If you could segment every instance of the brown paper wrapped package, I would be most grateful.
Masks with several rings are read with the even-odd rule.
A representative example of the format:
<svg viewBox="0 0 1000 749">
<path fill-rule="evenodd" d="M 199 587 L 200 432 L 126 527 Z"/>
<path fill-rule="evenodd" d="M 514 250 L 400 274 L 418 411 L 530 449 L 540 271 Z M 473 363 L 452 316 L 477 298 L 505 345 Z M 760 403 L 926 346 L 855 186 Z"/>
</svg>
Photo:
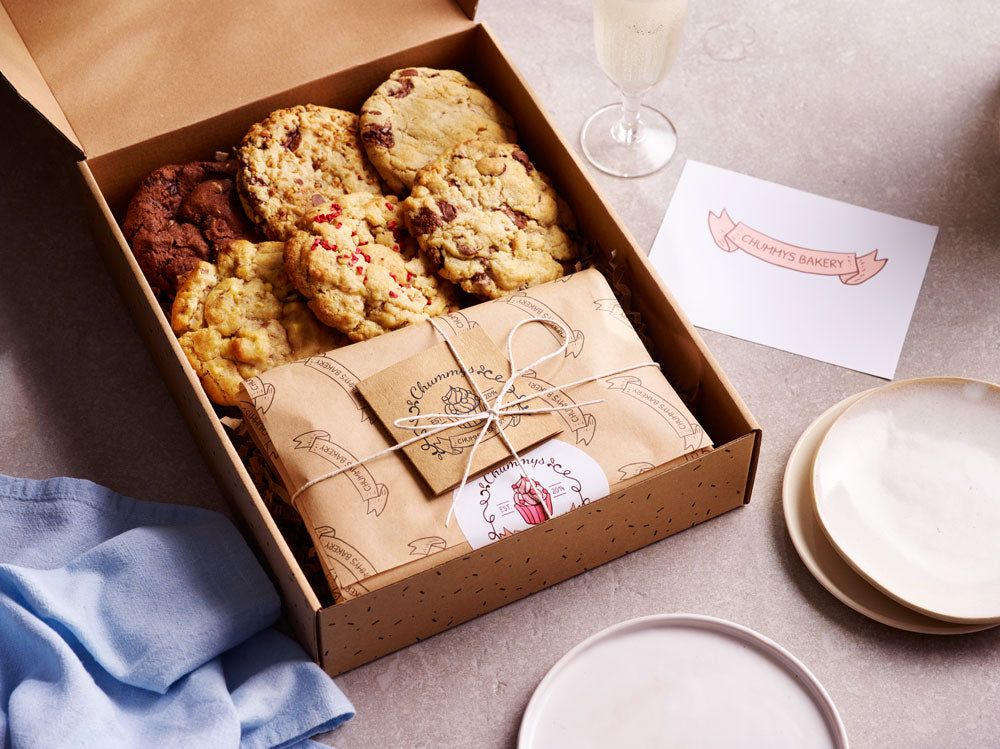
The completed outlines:
<svg viewBox="0 0 1000 749">
<path fill-rule="evenodd" d="M 451 491 L 435 497 L 402 452 L 397 450 L 312 485 L 294 499 L 295 508 L 301 513 L 317 547 L 336 597 L 352 598 L 472 550 L 455 520 L 445 526 L 452 499 Z M 379 425 L 356 390 L 356 382 L 442 341 L 439 333 L 426 322 L 266 372 L 244 383 L 241 405 L 257 441 L 286 483 L 290 496 L 312 479 L 379 452 L 394 443 Z M 711 441 L 656 367 L 650 366 L 610 376 L 535 399 L 529 405 L 559 406 L 604 398 L 601 403 L 555 412 L 565 429 L 555 438 L 586 452 L 604 471 L 613 494 L 644 472 L 711 446 Z M 592 268 L 502 299 L 497 299 L 436 319 L 442 329 L 453 335 L 480 325 L 505 353 L 507 336 L 517 323 L 533 316 L 560 320 L 572 335 L 564 355 L 542 363 L 538 371 L 515 382 L 522 393 L 534 392 L 651 360 L 603 276 Z M 559 333 L 547 325 L 529 324 L 517 331 L 514 353 L 520 367 L 559 347 Z"/>
</svg>

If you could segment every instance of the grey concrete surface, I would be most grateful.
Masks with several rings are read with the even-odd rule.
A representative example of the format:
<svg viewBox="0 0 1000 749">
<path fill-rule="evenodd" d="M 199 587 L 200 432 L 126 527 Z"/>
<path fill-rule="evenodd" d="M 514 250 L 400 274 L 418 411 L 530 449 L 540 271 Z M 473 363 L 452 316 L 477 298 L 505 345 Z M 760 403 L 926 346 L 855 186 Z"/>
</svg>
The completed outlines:
<svg viewBox="0 0 1000 749">
<path fill-rule="evenodd" d="M 680 133 L 679 153 L 663 172 L 635 181 L 595 174 L 597 182 L 644 250 L 651 244 L 684 163 L 691 158 L 941 227 L 900 362 L 897 379 L 941 373 L 1000 381 L 1000 51 L 1000 10 L 992 0 L 862 2 L 863 0 L 692 1 L 676 67 L 648 99 L 671 116 Z M 357 718 L 322 740 L 340 747 L 514 747 L 522 711 L 543 674 L 562 654 L 587 635 L 629 618 L 663 611 L 721 616 L 756 630 L 791 650 L 816 674 L 838 707 L 853 747 L 1000 747 L 1000 629 L 947 638 L 901 632 L 867 619 L 830 596 L 802 565 L 785 531 L 781 509 L 781 480 L 787 456 L 802 430 L 830 404 L 883 382 L 872 377 L 706 331 L 704 338 L 763 427 L 764 439 L 752 502 L 742 508 L 344 675 L 337 680 L 359 709 Z M 0 97 L 0 247 L 0 471 L 21 476 L 79 475 L 134 496 L 225 507 L 96 253 L 69 178 L 72 156 L 29 110 L 4 91 Z M 584 119 L 616 94 L 595 63 L 587 0 L 482 0 L 478 19 L 487 21 L 573 146 Z"/>
</svg>

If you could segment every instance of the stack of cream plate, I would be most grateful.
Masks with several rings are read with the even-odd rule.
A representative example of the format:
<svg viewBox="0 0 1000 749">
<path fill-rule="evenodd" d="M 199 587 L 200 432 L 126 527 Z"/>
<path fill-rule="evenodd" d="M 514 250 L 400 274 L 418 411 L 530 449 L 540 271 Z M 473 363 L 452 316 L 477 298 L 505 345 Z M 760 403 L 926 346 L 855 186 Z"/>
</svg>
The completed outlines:
<svg viewBox="0 0 1000 749">
<path fill-rule="evenodd" d="M 803 434 L 789 458 L 783 485 L 785 520 L 797 552 L 817 580 L 844 603 L 867 616 L 894 627 L 923 633 L 954 634 L 980 630 L 1000 624 L 1000 386 L 980 381 L 946 376 L 900 381 L 848 398 L 817 418 Z"/>
</svg>

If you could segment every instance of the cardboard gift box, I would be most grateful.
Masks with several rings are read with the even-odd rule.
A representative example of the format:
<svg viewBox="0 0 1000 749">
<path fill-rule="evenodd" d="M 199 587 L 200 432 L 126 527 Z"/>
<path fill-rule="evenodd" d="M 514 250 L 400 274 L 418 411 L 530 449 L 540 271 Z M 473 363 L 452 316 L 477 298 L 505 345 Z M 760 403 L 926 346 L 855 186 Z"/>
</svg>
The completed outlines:
<svg viewBox="0 0 1000 749">
<path fill-rule="evenodd" d="M 331 675 L 343 672 L 748 502 L 761 439 L 758 425 L 627 231 L 606 205 L 572 149 L 559 134 L 486 25 L 474 22 L 475 3 L 468 0 L 413 0 L 405 4 L 375 1 L 329 5 L 301 2 L 249 4 L 228 0 L 185 8 L 142 0 L 112 6 L 92 0 L 64 3 L 33 0 L 3 0 L 0 9 L 0 70 L 10 83 L 80 150 L 79 175 L 97 244 L 135 322 L 217 480 L 274 574 L 298 640 Z M 119 226 L 129 199 L 144 175 L 160 165 L 205 159 L 233 147 L 251 125 L 279 107 L 311 102 L 355 111 L 392 70 L 409 66 L 456 68 L 478 83 L 516 119 L 520 144 L 575 211 L 581 232 L 603 262 L 616 268 L 615 285 L 647 334 L 653 356 L 715 445 L 693 460 L 651 471 L 622 491 L 343 603 L 323 607 L 264 504 L 223 425 L 179 347 L 168 322 L 132 256 Z"/>
</svg>

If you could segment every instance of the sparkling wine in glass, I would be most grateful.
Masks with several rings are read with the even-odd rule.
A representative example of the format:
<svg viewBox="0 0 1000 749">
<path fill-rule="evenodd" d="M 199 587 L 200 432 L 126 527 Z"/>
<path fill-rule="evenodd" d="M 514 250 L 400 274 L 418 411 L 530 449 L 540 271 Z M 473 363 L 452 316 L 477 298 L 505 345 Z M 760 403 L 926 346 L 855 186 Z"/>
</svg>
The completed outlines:
<svg viewBox="0 0 1000 749">
<path fill-rule="evenodd" d="M 665 77 L 671 66 L 679 46 L 687 0 L 594 0 L 594 31 L 598 61 L 603 71 L 620 90 L 622 104 L 611 104 L 595 112 L 584 125 L 581 135 L 583 151 L 593 165 L 615 176 L 632 177 L 647 175 L 663 167 L 671 158 L 676 148 L 677 134 L 672 122 L 659 111 L 641 103 L 642 96 Z"/>
</svg>

